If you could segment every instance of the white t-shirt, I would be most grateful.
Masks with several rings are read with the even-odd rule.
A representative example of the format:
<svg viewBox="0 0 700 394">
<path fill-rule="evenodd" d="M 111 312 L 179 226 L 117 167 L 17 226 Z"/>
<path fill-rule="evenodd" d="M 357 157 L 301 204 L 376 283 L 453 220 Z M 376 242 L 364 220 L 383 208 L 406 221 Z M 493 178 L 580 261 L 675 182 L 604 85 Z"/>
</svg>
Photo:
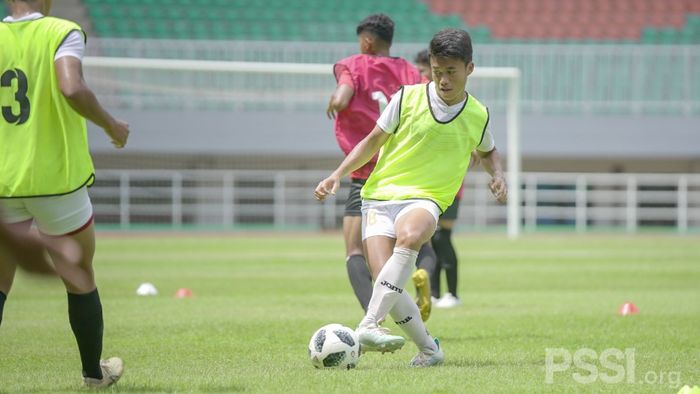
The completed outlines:
<svg viewBox="0 0 700 394">
<path fill-rule="evenodd" d="M 54 57 L 54 61 L 66 56 L 72 56 L 77 58 L 82 61 L 85 49 L 85 44 L 83 35 L 77 31 L 72 31 L 66 38 L 56 52 Z M 35 20 L 44 16 L 40 13 L 36 12 L 16 19 L 11 16 L 8 16 L 3 19 L 3 22 L 11 23 L 16 22 Z"/>
<path fill-rule="evenodd" d="M 442 122 L 448 121 L 455 117 L 460 111 L 465 103 L 466 99 L 454 105 L 448 105 L 438 96 L 434 83 L 430 82 L 428 86 L 429 99 L 435 118 Z M 400 121 L 400 106 L 401 94 L 395 94 L 391 99 L 389 103 L 382 113 L 377 121 L 377 125 L 384 131 L 388 133 L 394 133 Z M 491 132 L 488 128 L 484 131 L 484 135 L 480 145 L 476 149 L 482 152 L 491 152 L 495 147 L 495 141 Z"/>
</svg>

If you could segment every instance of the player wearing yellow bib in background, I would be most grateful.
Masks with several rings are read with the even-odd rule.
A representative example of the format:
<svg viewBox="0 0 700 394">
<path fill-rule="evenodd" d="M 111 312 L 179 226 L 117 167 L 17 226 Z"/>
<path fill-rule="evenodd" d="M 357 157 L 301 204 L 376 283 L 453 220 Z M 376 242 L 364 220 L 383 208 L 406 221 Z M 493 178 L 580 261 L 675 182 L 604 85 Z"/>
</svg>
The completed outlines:
<svg viewBox="0 0 700 394">
<path fill-rule="evenodd" d="M 115 119 L 102 107 L 83 79 L 82 62 L 86 36 L 77 24 L 63 19 L 48 17 L 52 0 L 8 0 L 11 15 L 0 22 L 0 41 L 3 47 L 0 62 L 0 199 L 2 219 L 14 232 L 27 233 L 33 221 L 43 238 L 54 244 L 77 244 L 80 250 L 78 264 L 67 259 L 65 255 L 49 249 L 55 270 L 62 278 L 68 293 L 69 321 L 77 342 L 82 364 L 84 382 L 87 387 L 106 387 L 118 381 L 124 367 L 120 358 L 101 360 L 103 329 L 102 306 L 95 282 L 92 266 L 95 244 L 92 207 L 86 189 L 94 180 L 94 170 L 88 147 L 85 117 L 103 128 L 118 149 L 126 144 L 129 132 L 127 123 Z M 0 261 L 0 320 L 5 300 L 13 281 L 16 266 L 9 258 Z"/>
<path fill-rule="evenodd" d="M 337 169 L 315 188 L 315 197 L 320 201 L 337 191 L 342 177 L 367 162 L 379 151 L 379 161 L 362 190 L 363 235 L 370 267 L 376 279 L 368 309 L 357 330 L 360 342 L 366 351 L 395 351 L 404 345 L 403 337 L 389 334 L 387 330 L 377 325 L 389 312 L 393 319 L 418 347 L 419 352 L 411 361 L 411 366 L 424 367 L 441 364 L 445 357 L 439 343 L 428 334 L 417 307 L 403 289 L 411 274 L 419 249 L 434 233 L 440 213 L 452 203 L 468 167 L 471 153 L 481 144 L 488 122 L 488 110 L 464 90 L 468 77 L 473 70 L 471 38 L 465 30 L 445 29 L 435 34 L 430 44 L 430 57 L 434 83 L 408 86 L 396 94 L 370 134 L 355 147 Z M 492 177 L 489 185 L 497 200 L 506 201 L 507 189 L 496 147 L 487 152 L 479 152 L 482 164 Z M 446 118 L 437 118 L 435 108 L 457 106 L 456 115 Z M 393 119 L 385 119 L 385 114 L 396 114 Z M 396 126 L 382 129 L 381 124 Z"/>
</svg>

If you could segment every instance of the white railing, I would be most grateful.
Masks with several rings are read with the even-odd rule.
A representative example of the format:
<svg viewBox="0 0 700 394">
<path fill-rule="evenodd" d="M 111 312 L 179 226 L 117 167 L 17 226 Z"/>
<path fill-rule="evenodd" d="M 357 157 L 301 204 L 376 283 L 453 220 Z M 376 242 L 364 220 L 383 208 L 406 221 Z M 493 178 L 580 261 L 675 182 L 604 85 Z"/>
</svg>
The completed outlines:
<svg viewBox="0 0 700 394">
<path fill-rule="evenodd" d="M 88 69 L 98 72 L 120 71 L 132 84 L 136 70 L 153 72 L 161 76 L 168 72 L 173 72 L 181 77 L 202 74 L 210 77 L 214 74 L 221 74 L 226 81 L 235 76 L 242 81 L 250 82 L 254 76 L 260 77 L 262 84 L 252 90 L 259 91 L 261 87 L 278 100 L 282 97 L 284 102 L 296 102 L 293 96 L 286 100 L 270 84 L 271 80 L 291 75 L 298 79 L 302 77 L 319 77 L 328 79 L 332 73 L 332 64 L 273 63 L 255 62 L 188 60 L 132 58 L 102 57 L 86 57 L 83 62 Z M 470 76 L 471 81 L 499 82 L 505 86 L 507 147 L 508 167 L 508 182 L 515 184 L 519 183 L 521 159 L 520 154 L 520 90 L 521 72 L 515 68 L 497 68 L 481 67 Z M 515 203 L 519 198 L 520 189 L 516 189 L 512 191 L 514 198 L 508 204 L 508 233 L 510 238 L 517 238 L 520 230 L 520 207 Z M 154 95 L 154 102 L 167 101 L 166 96 L 173 97 L 172 88 L 153 86 L 147 87 L 148 83 L 138 84 L 143 93 Z M 190 94 L 182 95 L 193 105 L 201 105 L 206 94 L 200 83 L 198 90 L 193 88 Z M 221 102 L 223 97 L 232 97 L 225 91 L 211 90 L 208 95 L 216 101 Z M 250 103 L 251 94 L 240 96 L 246 103 Z M 207 80 L 221 89 L 222 85 L 211 79 Z M 200 93 L 197 101 L 190 99 Z M 330 85 L 326 91 L 331 91 Z M 154 79 L 149 79 L 150 84 Z M 167 85 L 169 80 L 164 80 Z M 291 95 L 297 96 L 298 92 Z M 298 91 L 307 90 L 303 88 Z"/>
<path fill-rule="evenodd" d="M 127 229 L 143 227 L 168 229 L 240 229 L 259 228 L 273 230 L 308 230 L 335 229 L 340 227 L 348 188 L 345 183 L 336 197 L 321 204 L 312 198 L 313 187 L 326 175 L 327 171 L 231 171 L 209 170 L 176 171 L 170 170 L 98 170 L 97 181 L 90 191 L 98 224 Z M 619 229 L 633 233 L 645 228 L 668 228 L 683 233 L 700 228 L 700 174 L 601 174 L 579 173 L 523 173 L 522 192 L 523 223 L 525 231 L 533 231 L 555 225 L 582 232 L 601 229 Z M 489 177 L 480 171 L 467 176 L 457 225 L 461 228 L 481 230 L 491 227 L 500 228 L 506 225 L 508 212 L 505 206 L 495 203 L 486 186 Z"/>
<path fill-rule="evenodd" d="M 665 114 L 690 116 L 700 114 L 700 45 L 674 45 L 526 44 L 483 44 L 475 43 L 475 62 L 478 67 L 515 67 L 522 71 L 522 109 L 525 114 L 610 114 L 614 115 Z M 357 43 L 327 43 L 159 40 L 95 39 L 88 46 L 90 56 L 192 60 L 298 63 L 332 63 L 357 51 Z M 278 96 L 299 95 L 293 109 L 319 108 L 327 101 L 328 90 L 335 82 L 329 73 L 326 79 L 301 79 L 291 74 L 264 81 L 251 80 L 217 79 L 213 86 L 223 88 L 230 96 L 241 91 L 258 106 L 280 108 L 275 96 L 257 96 L 255 89 L 246 92 L 250 87 L 265 86 L 275 91 Z M 201 90 L 212 89 L 208 82 L 209 77 L 195 74 L 184 76 L 154 75 L 146 72 L 142 80 L 140 72 L 129 70 L 124 76 L 115 73 L 98 75 L 109 92 L 109 79 L 116 81 L 112 90 L 119 93 L 113 105 L 129 108 L 140 105 L 148 107 L 151 95 L 143 88 L 161 82 L 172 89 L 174 84 L 180 91 L 190 83 Z M 483 102 L 488 102 L 493 111 L 504 111 L 507 103 L 503 85 L 486 81 L 475 81 L 471 88 Z M 410 59 L 428 44 L 397 44 L 392 47 L 392 54 Z M 173 98 L 157 105 L 177 109 L 187 104 Z M 189 97 L 182 95 L 184 101 Z"/>
</svg>

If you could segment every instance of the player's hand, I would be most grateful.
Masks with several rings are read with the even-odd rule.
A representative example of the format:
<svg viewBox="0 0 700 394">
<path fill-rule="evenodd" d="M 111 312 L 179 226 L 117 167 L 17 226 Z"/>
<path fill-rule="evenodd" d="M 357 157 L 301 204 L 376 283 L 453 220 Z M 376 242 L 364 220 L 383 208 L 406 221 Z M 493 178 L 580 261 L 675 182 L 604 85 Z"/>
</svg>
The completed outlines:
<svg viewBox="0 0 700 394">
<path fill-rule="evenodd" d="M 328 195 L 335 195 L 338 189 L 340 184 L 340 180 L 338 177 L 331 175 L 331 176 L 321 181 L 316 188 L 314 192 L 314 197 L 319 201 L 324 201 Z"/>
<path fill-rule="evenodd" d="M 500 203 L 505 203 L 507 200 L 507 184 L 505 179 L 502 174 L 498 174 L 493 177 L 489 183 L 489 188 L 496 200 Z"/>
<path fill-rule="evenodd" d="M 123 121 L 115 119 L 105 130 L 111 139 L 112 144 L 118 149 L 122 148 L 126 145 L 128 137 L 130 132 L 129 128 L 129 124 Z"/>
<path fill-rule="evenodd" d="M 335 98 L 331 97 L 328 104 L 326 111 L 327 117 L 330 119 L 335 119 L 338 111 L 334 104 L 334 99 Z"/>
</svg>

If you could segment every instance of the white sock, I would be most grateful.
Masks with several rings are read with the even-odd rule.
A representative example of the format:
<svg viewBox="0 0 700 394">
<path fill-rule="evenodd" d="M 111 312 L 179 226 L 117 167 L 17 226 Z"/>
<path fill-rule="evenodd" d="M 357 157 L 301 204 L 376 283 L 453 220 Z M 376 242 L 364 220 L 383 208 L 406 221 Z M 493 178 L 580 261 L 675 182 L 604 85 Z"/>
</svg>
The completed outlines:
<svg viewBox="0 0 700 394">
<path fill-rule="evenodd" d="M 360 323 L 359 327 L 371 327 L 376 326 L 378 321 L 384 318 L 387 314 L 394 306 L 399 297 L 404 291 L 404 287 L 414 269 L 418 252 L 410 249 L 396 247 L 393 254 L 385 264 L 376 279 L 373 287 L 372 296 L 369 302 L 366 315 Z"/>
<path fill-rule="evenodd" d="M 402 293 L 390 313 L 395 322 L 416 345 L 420 351 L 436 352 L 438 349 L 433 339 L 429 334 L 421 318 L 420 312 L 416 304 L 408 294 Z"/>
</svg>

